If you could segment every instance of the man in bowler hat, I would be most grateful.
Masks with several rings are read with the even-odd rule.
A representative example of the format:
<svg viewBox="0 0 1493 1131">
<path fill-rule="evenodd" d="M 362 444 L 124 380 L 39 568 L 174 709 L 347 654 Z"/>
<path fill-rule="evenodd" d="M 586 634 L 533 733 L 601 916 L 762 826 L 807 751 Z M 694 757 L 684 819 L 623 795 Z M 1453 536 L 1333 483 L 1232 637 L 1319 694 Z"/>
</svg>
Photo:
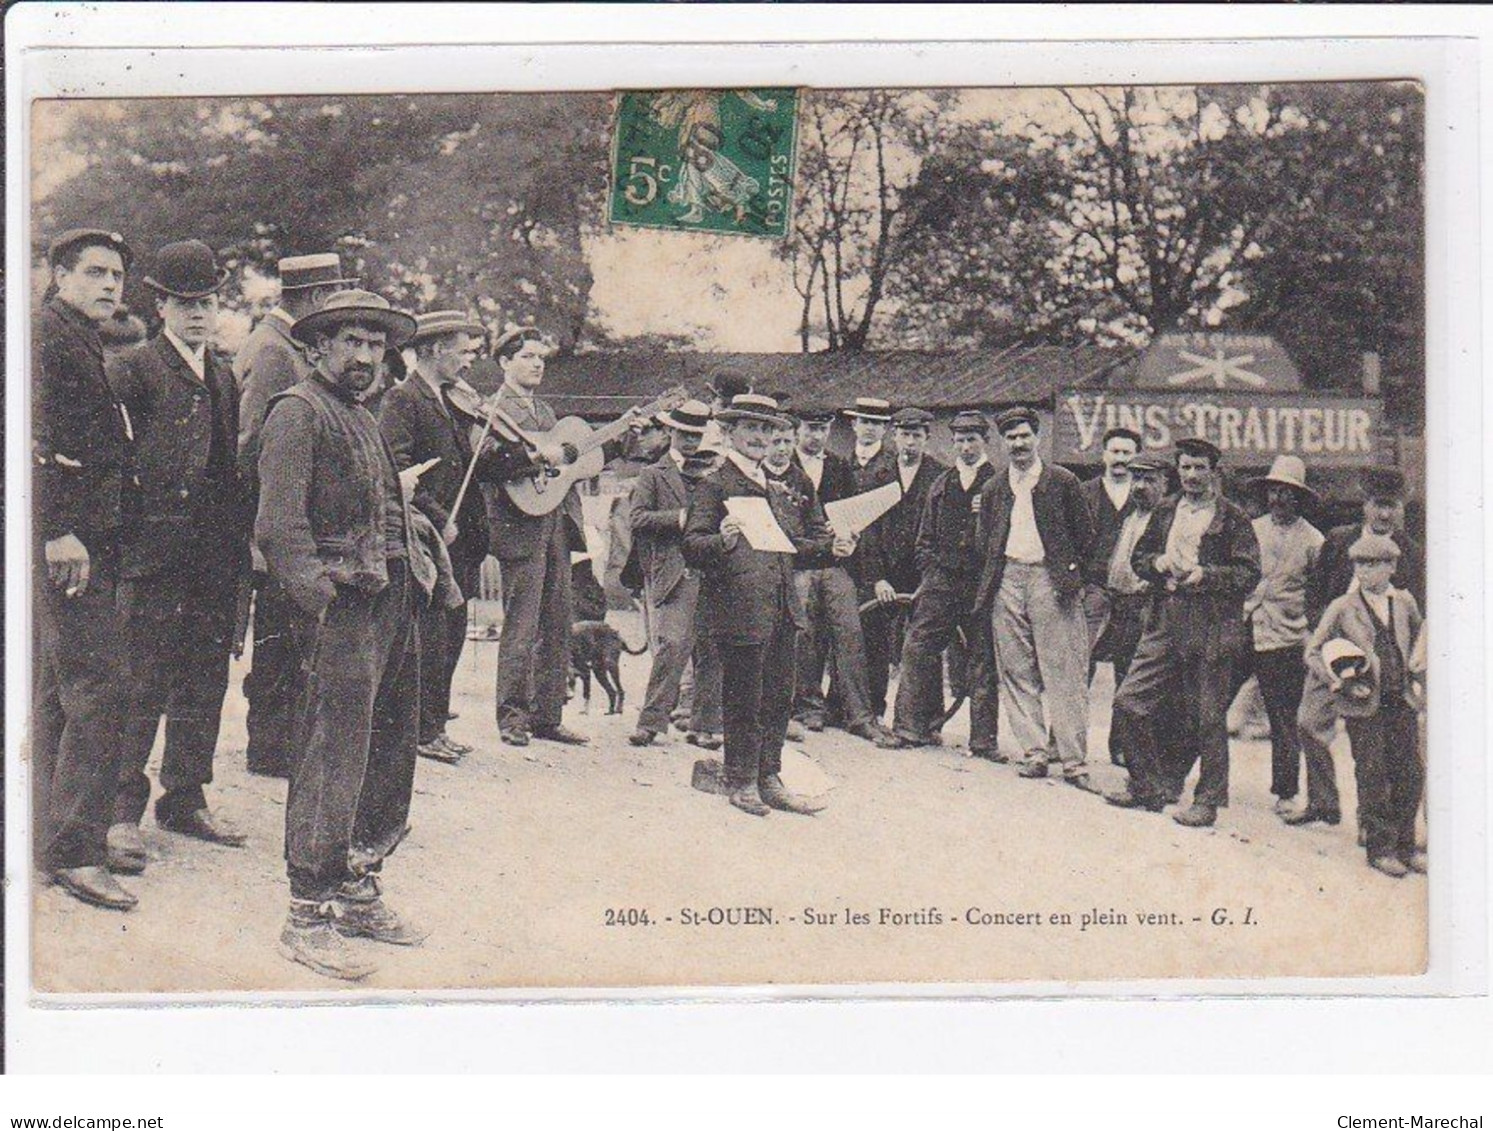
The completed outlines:
<svg viewBox="0 0 1493 1131">
<path fill-rule="evenodd" d="M 112 388 L 133 422 L 140 498 L 136 519 L 124 527 L 119 602 L 129 638 L 133 696 L 109 841 L 111 866 L 126 873 L 142 872 L 148 860 L 139 827 L 152 787 L 145 769 L 162 716 L 166 721 L 160 776 L 163 793 L 154 806 L 156 823 L 164 829 L 225 846 L 241 847 L 245 836 L 208 807 L 205 788 L 210 782 L 227 686 L 238 580 L 249 572 L 249 512 L 236 469 L 237 398 L 228 364 L 209 347 L 217 323 L 218 293 L 229 276 L 206 243 L 191 239 L 162 247 L 144 284 L 154 292 L 162 328 L 154 338 L 110 360 L 107 370 Z"/>
<path fill-rule="evenodd" d="M 34 692 L 33 745 L 39 861 L 53 882 L 86 903 L 113 910 L 130 910 L 137 900 L 108 872 L 106 838 L 115 796 L 130 696 L 127 635 L 116 605 L 122 521 L 133 500 L 132 434 L 129 419 L 107 381 L 99 329 L 117 310 L 132 251 L 119 234 L 92 228 L 64 231 L 52 241 L 47 254 L 51 283 L 33 330 L 33 606 L 38 640 Z"/>
</svg>

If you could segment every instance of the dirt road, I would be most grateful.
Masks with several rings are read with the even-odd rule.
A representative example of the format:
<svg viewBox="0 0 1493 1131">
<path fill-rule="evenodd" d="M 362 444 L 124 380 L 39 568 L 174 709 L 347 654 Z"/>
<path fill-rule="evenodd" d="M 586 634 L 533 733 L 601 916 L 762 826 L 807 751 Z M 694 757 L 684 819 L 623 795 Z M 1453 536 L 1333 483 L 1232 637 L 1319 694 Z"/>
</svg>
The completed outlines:
<svg viewBox="0 0 1493 1131">
<path fill-rule="evenodd" d="M 1410 973 L 1424 967 L 1427 896 L 1423 878 L 1396 881 L 1368 870 L 1351 826 L 1287 830 L 1270 811 L 1268 746 L 1255 741 L 1234 744 L 1233 803 L 1211 831 L 1184 830 L 1165 816 L 1121 811 L 1057 782 L 1020 780 L 1012 768 L 968 759 L 958 748 L 885 752 L 837 731 L 807 737 L 801 772 L 829 778 L 828 809 L 818 817 L 749 817 L 688 785 L 697 751 L 678 738 L 645 750 L 626 744 L 640 705 L 649 659 L 623 657 L 628 710 L 608 717 L 600 693 L 587 717 L 572 703 L 566 721 L 594 738 L 584 750 L 538 742 L 523 751 L 501 745 L 491 718 L 495 643 L 470 644 L 458 675 L 455 736 L 478 749 L 459 767 L 420 762 L 409 839 L 386 866 L 389 903 L 432 930 L 426 945 L 411 951 L 367 944 L 382 966 L 363 986 L 376 990 L 538 987 L 994 981 L 1131 977 Z M 124 881 L 142 900 L 128 916 L 93 910 L 50 888 L 36 899 L 34 967 L 38 989 L 64 992 L 323 991 L 343 988 L 279 957 L 274 946 L 288 901 L 282 859 L 285 783 L 246 775 L 240 666 L 236 664 L 211 800 L 250 833 L 248 849 L 224 850 L 145 827 L 152 860 L 146 875 Z M 1097 696 L 1091 740 L 1100 781 L 1120 783 L 1105 756 L 1108 694 Z M 1345 811 L 1354 811 L 1351 764 L 1339 750 Z M 636 617 L 612 614 L 630 640 L 642 636 Z M 953 741 L 968 734 L 963 714 L 948 729 Z"/>
</svg>

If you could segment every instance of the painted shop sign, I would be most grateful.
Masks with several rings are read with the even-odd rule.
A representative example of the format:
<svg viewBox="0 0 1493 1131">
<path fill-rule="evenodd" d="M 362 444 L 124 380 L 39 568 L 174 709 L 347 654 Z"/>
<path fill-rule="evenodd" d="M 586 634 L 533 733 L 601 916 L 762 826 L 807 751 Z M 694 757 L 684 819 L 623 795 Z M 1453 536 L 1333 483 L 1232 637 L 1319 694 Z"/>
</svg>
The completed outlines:
<svg viewBox="0 0 1493 1131">
<path fill-rule="evenodd" d="M 1141 435 L 1148 450 L 1165 450 L 1184 437 L 1205 437 L 1240 464 L 1268 464 L 1276 455 L 1297 455 L 1316 467 L 1351 467 L 1373 464 L 1380 443 L 1381 403 L 1373 399 L 1297 395 L 1279 396 L 1207 392 L 1184 393 L 1069 390 L 1056 395 L 1053 439 L 1054 459 L 1067 462 L 1100 462 L 1102 435 L 1112 427 L 1128 427 Z"/>
<path fill-rule="evenodd" d="M 1195 392 L 1222 391 L 1293 392 L 1301 389 L 1301 374 L 1286 351 L 1271 336 L 1221 332 L 1175 332 L 1158 335 L 1135 363 L 1127 383 L 1136 387 Z"/>
</svg>

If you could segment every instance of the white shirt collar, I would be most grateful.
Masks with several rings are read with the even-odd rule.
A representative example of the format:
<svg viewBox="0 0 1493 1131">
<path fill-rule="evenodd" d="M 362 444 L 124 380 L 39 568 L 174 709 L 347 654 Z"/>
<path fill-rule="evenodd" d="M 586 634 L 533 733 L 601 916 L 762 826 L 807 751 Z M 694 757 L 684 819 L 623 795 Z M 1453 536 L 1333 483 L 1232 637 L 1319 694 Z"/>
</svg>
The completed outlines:
<svg viewBox="0 0 1493 1131">
<path fill-rule="evenodd" d="M 825 454 L 822 450 L 819 454 L 812 455 L 799 449 L 797 453 L 801 462 L 805 464 L 822 464 L 825 458 Z"/>
<path fill-rule="evenodd" d="M 282 321 L 288 326 L 293 326 L 297 319 L 281 307 L 277 306 L 270 310 L 268 317 L 272 317 L 277 318 Z"/>
<path fill-rule="evenodd" d="M 1019 471 L 1015 464 L 1008 464 L 1008 479 L 1013 490 L 1022 489 L 1030 490 L 1035 484 L 1043 469 L 1043 464 L 1039 456 L 1034 458 L 1032 465 L 1025 473 Z"/>
<path fill-rule="evenodd" d="M 668 455 L 679 470 L 683 470 L 685 463 L 685 458 L 678 450 L 671 445 L 668 451 Z"/>
<path fill-rule="evenodd" d="M 163 328 L 163 334 L 187 363 L 199 380 L 205 380 L 205 344 L 194 349 L 186 344 L 168 328 Z"/>
<path fill-rule="evenodd" d="M 967 465 L 962 462 L 956 462 L 955 466 L 957 471 L 962 488 L 967 491 L 970 487 L 978 473 L 980 468 L 989 462 L 987 457 L 983 455 L 972 465 Z"/>
<path fill-rule="evenodd" d="M 728 458 L 751 480 L 765 490 L 767 486 L 766 476 L 761 467 L 740 453 L 740 452 L 733 448 L 726 453 Z"/>
<path fill-rule="evenodd" d="M 1122 509 L 1128 503 L 1133 485 L 1133 478 L 1128 478 L 1122 481 L 1112 480 L 1107 474 L 1102 477 L 1103 487 L 1112 504 L 1118 509 Z"/>
</svg>

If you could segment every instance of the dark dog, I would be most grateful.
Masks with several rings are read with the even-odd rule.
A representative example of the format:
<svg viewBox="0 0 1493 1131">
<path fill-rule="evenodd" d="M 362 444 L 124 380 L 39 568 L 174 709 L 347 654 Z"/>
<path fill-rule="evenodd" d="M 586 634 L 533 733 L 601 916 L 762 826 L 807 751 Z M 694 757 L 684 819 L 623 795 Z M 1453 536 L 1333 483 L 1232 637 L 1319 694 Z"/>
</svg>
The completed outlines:
<svg viewBox="0 0 1493 1131">
<path fill-rule="evenodd" d="M 636 650 L 627 646 L 616 629 L 603 621 L 588 620 L 575 623 L 572 628 L 570 647 L 571 678 L 570 685 L 573 694 L 576 679 L 581 681 L 583 702 L 588 713 L 591 696 L 591 678 L 593 674 L 609 698 L 608 714 L 621 714 L 625 696 L 620 679 L 620 656 L 624 652 L 630 655 L 641 655 L 647 651 L 646 643 Z"/>
</svg>

